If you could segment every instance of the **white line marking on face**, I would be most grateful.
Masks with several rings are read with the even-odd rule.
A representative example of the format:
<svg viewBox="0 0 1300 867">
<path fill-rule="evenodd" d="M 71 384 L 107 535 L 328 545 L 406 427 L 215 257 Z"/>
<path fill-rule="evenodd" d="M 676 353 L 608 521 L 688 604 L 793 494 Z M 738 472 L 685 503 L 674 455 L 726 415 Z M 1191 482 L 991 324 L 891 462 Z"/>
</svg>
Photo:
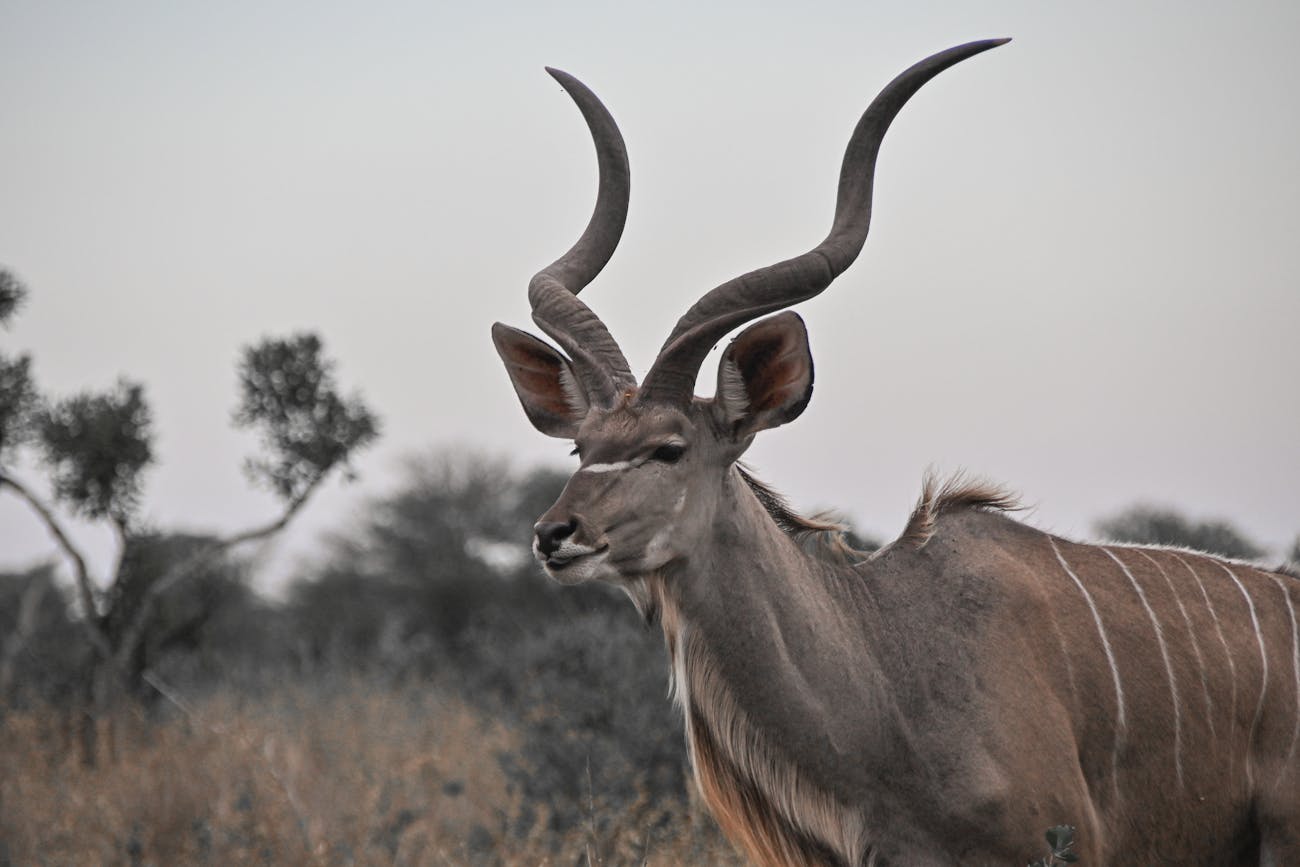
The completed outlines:
<svg viewBox="0 0 1300 867">
<path fill-rule="evenodd" d="M 1247 601 L 1251 620 L 1255 633 L 1260 653 L 1262 669 L 1261 688 L 1256 711 L 1249 736 L 1247 758 L 1247 778 L 1249 783 L 1251 779 L 1251 767 L 1249 759 L 1255 733 L 1258 729 L 1262 716 L 1267 685 L 1269 668 L 1265 644 L 1253 599 L 1235 573 L 1226 565 L 1215 561 L 1231 578 Z"/>
<path fill-rule="evenodd" d="M 1215 736 L 1213 701 L 1206 674 L 1204 658 L 1189 615 L 1177 591 L 1175 584 L 1157 560 L 1144 550 L 1135 549 L 1143 556 L 1153 564 L 1160 573 L 1172 593 L 1187 627 L 1189 637 L 1197 662 L 1198 669 L 1203 688 L 1203 692 L 1207 711 L 1206 718 L 1212 740 Z"/>
<path fill-rule="evenodd" d="M 620 471 L 632 468 L 639 465 L 637 462 L 629 461 L 621 461 L 610 463 L 599 463 L 593 464 L 580 468 L 577 472 L 598 473 L 604 473 Z"/>
<path fill-rule="evenodd" d="M 1184 777 L 1181 756 L 1182 751 L 1181 738 L 1181 710 L 1176 681 L 1162 627 L 1146 596 L 1145 592 L 1128 567 L 1117 555 L 1103 546 L 1102 550 L 1118 564 L 1135 590 L 1153 626 L 1166 670 L 1174 711 L 1174 744 L 1177 779 L 1180 789 L 1184 787 Z"/>
<path fill-rule="evenodd" d="M 1113 782 L 1118 793 L 1118 785 L 1119 753 L 1124 741 L 1124 735 L 1127 727 L 1124 695 L 1116 659 L 1096 605 L 1092 596 L 1064 559 L 1056 543 L 1055 539 L 1049 536 L 1049 542 L 1060 564 L 1065 572 L 1081 592 L 1091 611 L 1103 645 L 1112 673 L 1117 703 L 1117 715 L 1115 737 L 1112 759 Z"/>
</svg>

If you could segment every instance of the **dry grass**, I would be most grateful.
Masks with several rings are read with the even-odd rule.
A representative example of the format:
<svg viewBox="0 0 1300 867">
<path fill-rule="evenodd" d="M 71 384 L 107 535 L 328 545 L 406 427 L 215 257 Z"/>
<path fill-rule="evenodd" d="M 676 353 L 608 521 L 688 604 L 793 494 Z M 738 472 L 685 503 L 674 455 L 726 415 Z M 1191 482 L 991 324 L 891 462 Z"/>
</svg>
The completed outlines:
<svg viewBox="0 0 1300 867">
<path fill-rule="evenodd" d="M 617 816 L 603 815 L 598 792 L 590 795 L 588 827 L 560 835 L 531 830 L 519 835 L 521 803 L 500 768 L 499 754 L 517 749 L 516 734 L 459 702 L 426 689 L 380 689 L 355 681 L 331 686 L 289 687 L 259 700 L 220 693 L 160 722 L 125 713 L 101 727 L 104 759 L 96 769 L 83 767 L 66 734 L 70 727 L 53 711 L 0 715 L 0 865 L 355 864 L 359 865 L 490 864 L 735 864 L 735 858 L 704 817 L 678 805 L 639 804 Z M 544 815 L 529 827 L 546 827 Z"/>
</svg>

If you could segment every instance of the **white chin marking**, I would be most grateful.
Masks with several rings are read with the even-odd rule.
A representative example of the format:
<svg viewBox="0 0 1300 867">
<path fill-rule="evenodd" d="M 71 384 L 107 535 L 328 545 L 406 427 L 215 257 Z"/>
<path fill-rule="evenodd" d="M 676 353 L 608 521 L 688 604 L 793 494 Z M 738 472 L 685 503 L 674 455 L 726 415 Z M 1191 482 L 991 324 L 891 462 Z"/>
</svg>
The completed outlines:
<svg viewBox="0 0 1300 867">
<path fill-rule="evenodd" d="M 572 584 L 602 578 L 614 577 L 617 573 L 608 565 L 609 551 L 605 550 L 597 554 L 585 556 L 559 568 L 545 565 L 545 570 L 552 579 L 564 584 Z"/>
</svg>

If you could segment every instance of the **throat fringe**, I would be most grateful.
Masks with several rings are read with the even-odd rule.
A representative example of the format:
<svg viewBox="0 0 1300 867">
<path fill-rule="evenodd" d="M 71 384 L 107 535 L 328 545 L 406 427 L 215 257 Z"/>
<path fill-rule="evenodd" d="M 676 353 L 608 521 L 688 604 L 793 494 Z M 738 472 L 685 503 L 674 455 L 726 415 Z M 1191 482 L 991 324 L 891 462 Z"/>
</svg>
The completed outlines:
<svg viewBox="0 0 1300 867">
<path fill-rule="evenodd" d="M 663 630 L 671 663 L 670 695 L 683 712 L 690 757 L 697 788 L 726 835 L 756 863 L 768 867 L 846 867 L 873 863 L 863 817 L 805 779 L 795 765 L 772 747 L 770 739 L 753 725 L 712 662 L 703 636 L 683 619 L 662 575 L 641 578 L 642 612 L 656 612 Z"/>
</svg>

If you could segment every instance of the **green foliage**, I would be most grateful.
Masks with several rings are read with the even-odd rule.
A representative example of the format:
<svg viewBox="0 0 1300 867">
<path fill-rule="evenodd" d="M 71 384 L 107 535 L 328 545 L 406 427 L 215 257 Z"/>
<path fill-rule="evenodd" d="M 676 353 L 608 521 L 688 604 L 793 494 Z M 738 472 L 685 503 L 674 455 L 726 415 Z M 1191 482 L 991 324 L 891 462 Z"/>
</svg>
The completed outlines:
<svg viewBox="0 0 1300 867">
<path fill-rule="evenodd" d="M 142 483 L 142 471 L 153 461 L 152 440 L 152 417 L 141 385 L 121 379 L 113 390 L 100 394 L 86 392 L 37 411 L 35 423 L 53 479 L 55 496 L 80 514 L 92 519 L 109 518 L 123 527 L 128 526 L 138 504 Z"/>
<path fill-rule="evenodd" d="M 7 325 L 9 319 L 24 302 L 26 295 L 26 288 L 14 274 L 5 268 L 0 268 L 0 325 Z"/>
<path fill-rule="evenodd" d="M 32 414 L 38 405 L 38 395 L 32 378 L 30 356 L 24 355 L 11 359 L 0 352 L 0 464 L 12 458 L 14 450 L 29 439 Z"/>
<path fill-rule="evenodd" d="M 241 400 L 234 417 L 237 425 L 256 429 L 272 456 L 268 459 L 249 459 L 246 468 L 251 478 L 267 485 L 285 501 L 297 500 L 354 451 L 372 442 L 378 435 L 378 420 L 356 396 L 345 400 L 336 389 L 332 363 L 322 357 L 322 340 L 314 334 L 301 334 L 285 339 L 267 339 L 244 350 L 239 369 Z"/>
<path fill-rule="evenodd" d="M 1049 828 L 1045 836 L 1051 850 L 1047 857 L 1031 862 L 1030 867 L 1053 867 L 1059 863 L 1063 864 L 1076 863 L 1080 858 L 1073 850 L 1075 828 L 1066 824 Z"/>
<path fill-rule="evenodd" d="M 1173 510 L 1139 505 L 1097 523 L 1096 528 L 1099 534 L 1119 542 L 1179 546 L 1228 557 L 1251 560 L 1260 557 L 1265 550 L 1225 521 L 1193 521 Z"/>
<path fill-rule="evenodd" d="M 32 377 L 30 357 L 22 354 L 12 359 L 0 351 L 0 463 L 12 457 L 14 449 L 25 442 L 30 433 L 30 417 L 38 402 L 38 397 Z M 13 274 L 4 268 L 0 268 L 0 325 L 5 325 L 26 299 L 26 288 Z"/>
</svg>

